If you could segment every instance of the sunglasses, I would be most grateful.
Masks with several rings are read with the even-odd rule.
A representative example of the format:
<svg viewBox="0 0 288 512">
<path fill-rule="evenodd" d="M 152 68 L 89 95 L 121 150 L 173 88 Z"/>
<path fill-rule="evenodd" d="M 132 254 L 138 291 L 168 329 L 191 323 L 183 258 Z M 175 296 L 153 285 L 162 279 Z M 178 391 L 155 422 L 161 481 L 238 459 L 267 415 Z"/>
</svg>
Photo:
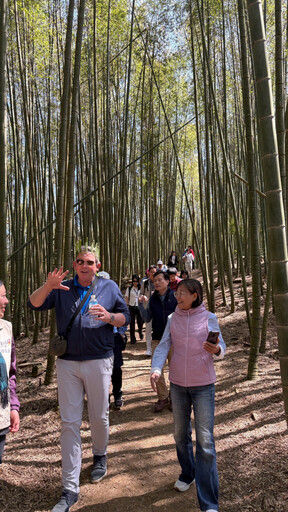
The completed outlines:
<svg viewBox="0 0 288 512">
<path fill-rule="evenodd" d="M 95 261 L 89 260 L 84 261 L 83 259 L 77 259 L 76 262 L 77 264 L 82 265 L 85 263 L 89 266 L 91 266 L 95 264 Z"/>
</svg>

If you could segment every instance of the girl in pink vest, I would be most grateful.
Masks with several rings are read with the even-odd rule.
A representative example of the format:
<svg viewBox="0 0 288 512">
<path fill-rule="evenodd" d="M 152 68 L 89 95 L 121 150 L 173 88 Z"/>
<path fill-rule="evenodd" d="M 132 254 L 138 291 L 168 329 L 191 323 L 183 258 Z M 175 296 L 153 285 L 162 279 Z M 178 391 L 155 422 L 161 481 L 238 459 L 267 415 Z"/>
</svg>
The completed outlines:
<svg viewBox="0 0 288 512">
<path fill-rule="evenodd" d="M 200 510 L 206 512 L 218 512 L 218 478 L 215 446 L 213 434 L 214 420 L 214 403 L 216 374 L 214 368 L 214 361 L 223 359 L 226 347 L 222 337 L 216 316 L 207 310 L 203 302 L 203 290 L 200 282 L 193 279 L 187 279 L 179 282 L 175 295 L 178 303 L 175 312 L 170 315 L 162 338 L 153 355 L 151 370 L 151 384 L 154 391 L 169 351 L 172 345 L 172 353 L 169 372 L 171 399 L 173 407 L 174 425 L 174 434 L 178 459 L 181 467 L 181 472 L 174 486 L 177 491 L 187 491 L 195 481 Z M 191 413 L 192 407 L 194 414 L 196 442 L 194 456 L 192 442 L 192 434 Z M 206 341 L 210 331 L 218 333 L 217 342 L 213 343 Z"/>
</svg>

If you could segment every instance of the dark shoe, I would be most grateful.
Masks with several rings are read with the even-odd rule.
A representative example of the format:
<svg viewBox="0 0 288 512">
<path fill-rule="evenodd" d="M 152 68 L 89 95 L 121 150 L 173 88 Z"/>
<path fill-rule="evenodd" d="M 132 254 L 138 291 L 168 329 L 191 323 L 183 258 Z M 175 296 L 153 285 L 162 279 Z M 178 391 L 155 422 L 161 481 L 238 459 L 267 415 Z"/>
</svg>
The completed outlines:
<svg viewBox="0 0 288 512">
<path fill-rule="evenodd" d="M 131 344 L 136 344 L 136 338 L 135 340 L 131 340 Z"/>
<path fill-rule="evenodd" d="M 122 397 L 120 397 L 116 399 L 115 398 L 114 407 L 116 410 L 120 410 L 123 406 L 124 405 L 124 401 L 123 401 Z"/>
<path fill-rule="evenodd" d="M 141 333 L 139 336 L 141 341 L 142 340 L 144 339 L 144 335 Z"/>
<path fill-rule="evenodd" d="M 71 506 L 77 502 L 79 497 L 78 493 L 76 493 L 67 489 L 63 489 L 63 490 L 60 501 L 56 504 L 52 510 L 52 512 L 69 512 Z"/>
<path fill-rule="evenodd" d="M 97 483 L 99 482 L 106 476 L 107 472 L 107 459 L 106 455 L 101 456 L 95 455 L 94 454 L 93 467 L 91 474 L 91 482 L 93 483 Z"/>
<path fill-rule="evenodd" d="M 169 406 L 169 399 L 168 397 L 165 399 L 161 400 L 159 399 L 154 405 L 154 412 L 161 412 L 164 408 Z"/>
</svg>

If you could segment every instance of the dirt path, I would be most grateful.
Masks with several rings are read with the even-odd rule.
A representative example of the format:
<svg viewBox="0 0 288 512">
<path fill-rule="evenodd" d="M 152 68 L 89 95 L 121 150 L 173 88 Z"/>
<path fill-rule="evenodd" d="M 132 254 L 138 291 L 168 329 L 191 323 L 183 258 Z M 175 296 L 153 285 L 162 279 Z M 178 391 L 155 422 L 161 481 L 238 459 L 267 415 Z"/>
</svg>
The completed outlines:
<svg viewBox="0 0 288 512">
<path fill-rule="evenodd" d="M 224 338 L 228 346 L 226 358 L 217 365 L 216 412 L 215 434 L 220 482 L 219 512 L 288 512 L 288 471 L 287 458 L 288 438 L 283 408 L 275 332 L 272 324 L 269 333 L 270 346 L 267 355 L 260 357 L 259 379 L 252 382 L 246 382 L 247 361 L 249 348 L 246 343 L 248 336 L 244 313 L 240 312 L 227 316 L 227 312 L 219 307 L 218 314 Z M 129 511 L 194 512 L 199 510 L 194 486 L 186 493 L 178 493 L 173 490 L 173 485 L 179 474 L 174 442 L 172 413 L 167 410 L 155 415 L 151 409 L 156 397 L 150 388 L 149 379 L 150 359 L 146 358 L 144 341 L 132 346 L 129 343 L 124 354 L 124 381 L 123 385 L 125 404 L 122 411 L 111 410 L 110 421 L 109 465 L 107 478 L 95 486 L 89 483 L 91 460 L 91 447 L 86 414 L 82 427 L 83 461 L 81 477 L 81 495 L 78 503 L 72 508 L 73 512 L 125 512 Z M 8 438 L 5 461 L 0 472 L 0 511 L 43 512 L 54 506 L 61 492 L 61 478 L 59 437 L 60 429 L 59 413 L 55 407 L 56 399 L 56 382 L 50 387 L 42 386 L 43 376 L 31 378 L 31 368 L 21 367 L 20 372 L 19 394 L 21 398 L 21 432 Z M 31 347 L 31 340 L 24 339 L 16 341 L 18 362 L 45 360 L 48 334 L 44 332 L 37 347 Z"/>
</svg>

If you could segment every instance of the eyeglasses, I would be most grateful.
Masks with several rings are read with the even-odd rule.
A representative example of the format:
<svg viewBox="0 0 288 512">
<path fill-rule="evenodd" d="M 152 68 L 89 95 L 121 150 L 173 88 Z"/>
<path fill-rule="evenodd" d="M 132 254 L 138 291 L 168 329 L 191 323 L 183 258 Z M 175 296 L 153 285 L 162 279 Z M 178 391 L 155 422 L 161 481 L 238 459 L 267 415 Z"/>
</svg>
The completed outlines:
<svg viewBox="0 0 288 512">
<path fill-rule="evenodd" d="M 181 297 L 189 295 L 192 295 L 189 293 L 180 291 L 176 291 L 175 293 L 174 291 L 174 295 L 177 299 L 177 297 Z"/>
<path fill-rule="evenodd" d="M 82 259 L 77 259 L 76 262 L 78 265 L 83 265 L 85 263 L 89 266 L 91 266 L 95 264 L 95 261 L 89 260 L 85 260 L 85 261 Z"/>
</svg>

